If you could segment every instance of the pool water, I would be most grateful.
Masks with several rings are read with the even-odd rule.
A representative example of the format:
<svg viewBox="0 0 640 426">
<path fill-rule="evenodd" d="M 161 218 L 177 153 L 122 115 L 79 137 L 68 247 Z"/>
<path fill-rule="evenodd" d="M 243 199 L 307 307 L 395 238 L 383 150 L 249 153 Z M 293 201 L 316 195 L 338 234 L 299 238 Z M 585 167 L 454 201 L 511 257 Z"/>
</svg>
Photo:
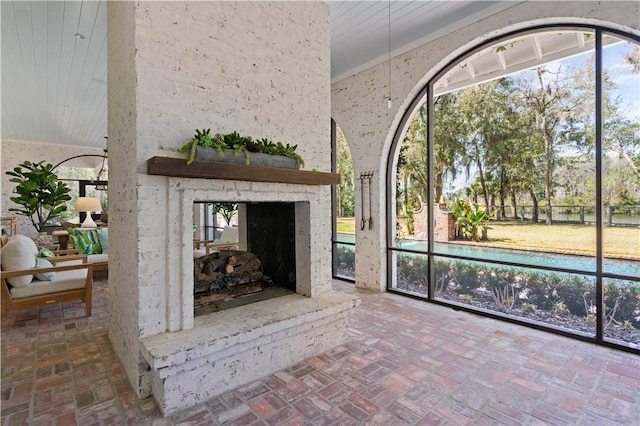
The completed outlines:
<svg viewBox="0 0 640 426">
<path fill-rule="evenodd" d="M 483 247 L 461 244 L 436 242 L 434 246 L 434 254 L 440 254 L 473 257 L 479 260 L 490 260 L 518 263 L 534 266 L 540 266 L 578 270 L 592 272 L 596 272 L 596 261 L 595 256 L 591 256 L 564 254 L 511 249 L 503 249 L 492 247 Z M 636 260 L 605 258 L 603 262 L 603 269 L 605 273 L 636 277 L 640 277 L 640 261 Z M 396 248 L 427 252 L 427 242 L 419 240 L 398 240 Z M 353 235 L 339 234 L 339 241 L 352 242 L 356 239 Z"/>
</svg>

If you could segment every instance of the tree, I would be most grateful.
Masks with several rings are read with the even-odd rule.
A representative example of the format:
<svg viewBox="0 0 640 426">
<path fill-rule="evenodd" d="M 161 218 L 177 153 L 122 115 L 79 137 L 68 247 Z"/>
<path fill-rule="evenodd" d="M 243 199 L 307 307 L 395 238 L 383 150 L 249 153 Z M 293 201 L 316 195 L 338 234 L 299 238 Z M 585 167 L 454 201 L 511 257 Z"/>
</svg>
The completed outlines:
<svg viewBox="0 0 640 426">
<path fill-rule="evenodd" d="M 341 177 L 341 181 L 336 191 L 337 213 L 337 217 L 355 217 L 354 184 L 354 175 L 352 157 L 345 137 L 341 130 L 337 127 L 336 132 L 336 168 Z"/>
<path fill-rule="evenodd" d="M 19 195 L 15 197 L 10 197 L 10 200 L 19 205 L 19 208 L 8 208 L 11 212 L 28 217 L 38 232 L 43 232 L 45 224 L 49 221 L 60 216 L 67 208 L 66 204 L 71 198 L 68 194 L 70 190 L 64 182 L 58 180 L 57 176 L 52 170 L 53 166 L 42 161 L 37 163 L 26 161 L 5 174 L 13 177 L 8 181 L 18 184 L 12 192 Z"/>
<path fill-rule="evenodd" d="M 440 200 L 443 193 L 444 185 L 447 180 L 454 181 L 461 170 L 466 170 L 468 175 L 471 159 L 466 150 L 466 135 L 464 123 L 459 113 L 459 94 L 454 92 L 434 97 L 433 154 L 433 165 L 435 200 Z M 422 120 L 426 123 L 426 104 L 420 109 Z"/>
<path fill-rule="evenodd" d="M 229 226 L 231 221 L 233 217 L 237 211 L 237 203 L 226 202 L 222 203 L 213 203 L 213 213 L 214 215 L 218 214 L 222 215 L 225 221 L 227 226 Z"/>
<path fill-rule="evenodd" d="M 560 65 L 557 70 L 553 71 L 547 67 L 539 67 L 521 74 L 517 81 L 520 92 L 530 112 L 530 128 L 538 143 L 542 148 L 539 165 L 543 172 L 544 197 L 546 204 L 546 225 L 552 225 L 552 199 L 554 188 L 553 180 L 559 148 L 563 140 L 559 137 L 561 130 L 565 130 L 565 126 L 577 123 L 573 118 L 579 110 L 581 102 L 577 102 L 568 87 L 571 80 Z"/>
</svg>

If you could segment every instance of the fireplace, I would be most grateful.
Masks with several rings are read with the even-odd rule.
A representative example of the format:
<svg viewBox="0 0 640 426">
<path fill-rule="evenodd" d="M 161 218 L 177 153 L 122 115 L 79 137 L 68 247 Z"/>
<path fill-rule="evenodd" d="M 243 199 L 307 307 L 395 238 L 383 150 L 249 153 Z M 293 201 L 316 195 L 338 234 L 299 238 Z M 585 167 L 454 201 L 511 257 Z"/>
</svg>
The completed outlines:
<svg viewBox="0 0 640 426">
<path fill-rule="evenodd" d="M 168 415 L 315 355 L 346 341 L 348 316 L 359 302 L 357 297 L 334 292 L 331 288 L 331 250 L 330 187 L 311 183 L 252 182 L 235 180 L 168 177 L 167 195 L 167 280 L 164 298 L 167 321 L 167 332 L 141 337 L 141 368 L 148 370 L 149 388 L 163 414 Z M 193 202 L 221 200 L 244 205 L 239 211 L 240 249 L 254 251 L 264 263 L 265 272 L 289 293 L 283 296 L 196 316 L 194 310 Z M 242 223 L 247 226 L 242 233 Z"/>
<path fill-rule="evenodd" d="M 296 292 L 295 214 L 295 203 L 266 202 L 264 203 L 246 203 L 238 205 L 238 230 L 246 250 L 222 250 L 194 259 L 194 315 L 197 316 L 289 294 Z M 213 201 L 212 203 L 221 203 L 227 201 Z"/>
</svg>

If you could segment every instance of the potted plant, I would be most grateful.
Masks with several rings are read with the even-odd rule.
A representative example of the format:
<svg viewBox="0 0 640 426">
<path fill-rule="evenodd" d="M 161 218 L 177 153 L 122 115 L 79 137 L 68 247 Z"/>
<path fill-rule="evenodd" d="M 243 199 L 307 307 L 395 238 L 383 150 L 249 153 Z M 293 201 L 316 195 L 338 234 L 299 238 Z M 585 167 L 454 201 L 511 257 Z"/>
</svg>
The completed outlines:
<svg viewBox="0 0 640 426">
<path fill-rule="evenodd" d="M 210 135 L 210 128 L 197 131 L 193 138 L 179 149 L 180 153 L 188 153 L 187 164 L 191 164 L 196 158 L 211 161 L 242 162 L 246 164 L 257 164 L 275 167 L 299 168 L 305 164 L 302 158 L 296 153 L 297 145 L 284 144 L 280 142 L 274 142 L 264 138 L 255 141 L 249 136 L 242 136 L 235 131 L 231 133 Z M 293 161 L 281 161 L 276 157 L 284 157 Z"/>
<path fill-rule="evenodd" d="M 57 176 L 52 170 L 53 166 L 42 161 L 37 163 L 26 161 L 5 174 L 13 177 L 8 181 L 18 184 L 12 192 L 18 195 L 9 199 L 19 205 L 19 208 L 9 208 L 10 212 L 28 217 L 33 225 L 39 233 L 43 232 L 45 224 L 50 220 L 60 216 L 67 208 L 66 203 L 72 199 L 68 194 L 70 190 L 64 182 L 58 180 Z"/>
</svg>

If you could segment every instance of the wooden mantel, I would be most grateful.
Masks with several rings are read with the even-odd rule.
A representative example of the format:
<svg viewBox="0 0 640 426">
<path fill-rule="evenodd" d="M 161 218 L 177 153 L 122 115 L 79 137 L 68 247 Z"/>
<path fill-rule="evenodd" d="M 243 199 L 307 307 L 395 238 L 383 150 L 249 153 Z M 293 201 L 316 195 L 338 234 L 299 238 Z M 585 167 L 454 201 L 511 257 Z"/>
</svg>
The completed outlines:
<svg viewBox="0 0 640 426">
<path fill-rule="evenodd" d="M 190 178 L 219 179 L 245 181 L 312 185 L 332 185 L 340 183 L 340 175 L 335 173 L 317 172 L 240 164 L 197 160 L 187 166 L 186 159 L 155 156 L 147 160 L 147 174 L 155 175 Z"/>
</svg>

